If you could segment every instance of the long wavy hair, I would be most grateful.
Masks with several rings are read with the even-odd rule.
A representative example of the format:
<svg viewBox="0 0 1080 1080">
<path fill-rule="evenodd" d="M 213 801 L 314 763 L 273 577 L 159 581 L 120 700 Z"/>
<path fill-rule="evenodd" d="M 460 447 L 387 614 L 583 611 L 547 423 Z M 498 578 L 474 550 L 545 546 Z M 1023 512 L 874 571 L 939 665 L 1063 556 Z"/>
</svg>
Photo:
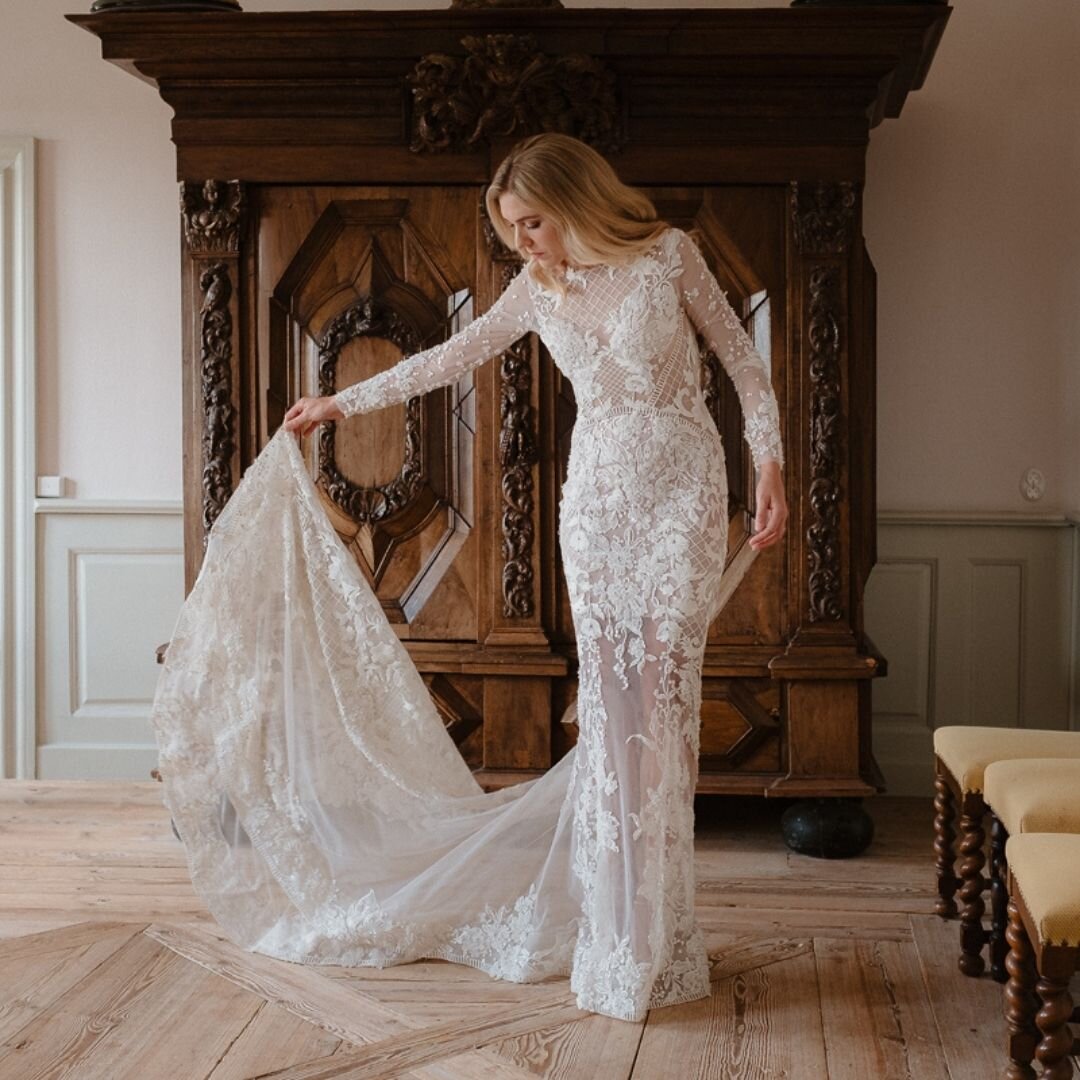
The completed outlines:
<svg viewBox="0 0 1080 1080">
<path fill-rule="evenodd" d="M 627 262 L 650 249 L 669 225 L 658 218 L 656 208 L 647 196 L 621 181 L 608 161 L 597 151 L 579 139 L 561 133 L 547 132 L 521 139 L 500 163 L 484 195 L 487 211 L 496 233 L 510 250 L 515 250 L 514 229 L 501 213 L 498 200 L 505 193 L 512 194 L 548 218 L 556 228 L 569 259 L 580 265 Z M 531 260 L 528 271 L 540 285 L 562 297 L 567 293 L 564 278 Z"/>
</svg>

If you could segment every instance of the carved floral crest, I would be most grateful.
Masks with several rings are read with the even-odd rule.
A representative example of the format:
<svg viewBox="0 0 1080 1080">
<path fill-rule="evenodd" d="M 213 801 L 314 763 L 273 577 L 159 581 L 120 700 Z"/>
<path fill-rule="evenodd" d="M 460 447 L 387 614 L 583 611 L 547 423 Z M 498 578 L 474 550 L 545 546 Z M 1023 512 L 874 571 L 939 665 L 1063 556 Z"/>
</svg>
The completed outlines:
<svg viewBox="0 0 1080 1080">
<path fill-rule="evenodd" d="M 594 58 L 581 53 L 552 57 L 541 52 L 535 36 L 528 34 L 490 34 L 464 37 L 465 56 L 434 53 L 421 58 L 408 78 L 413 87 L 414 123 L 413 151 L 465 151 L 487 138 L 545 131 L 559 131 L 582 139 L 602 151 L 616 151 L 621 143 L 614 73 Z"/>
</svg>

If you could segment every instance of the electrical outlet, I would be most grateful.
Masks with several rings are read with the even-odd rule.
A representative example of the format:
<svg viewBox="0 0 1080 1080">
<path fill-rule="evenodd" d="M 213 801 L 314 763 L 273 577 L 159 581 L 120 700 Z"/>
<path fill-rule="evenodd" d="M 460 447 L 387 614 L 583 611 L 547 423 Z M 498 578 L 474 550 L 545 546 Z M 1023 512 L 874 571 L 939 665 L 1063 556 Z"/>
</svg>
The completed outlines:
<svg viewBox="0 0 1080 1080">
<path fill-rule="evenodd" d="M 1020 489 L 1023 497 L 1029 501 L 1038 501 L 1044 495 L 1046 487 L 1046 478 L 1040 470 L 1034 467 L 1030 467 L 1026 470 L 1021 479 Z"/>
</svg>

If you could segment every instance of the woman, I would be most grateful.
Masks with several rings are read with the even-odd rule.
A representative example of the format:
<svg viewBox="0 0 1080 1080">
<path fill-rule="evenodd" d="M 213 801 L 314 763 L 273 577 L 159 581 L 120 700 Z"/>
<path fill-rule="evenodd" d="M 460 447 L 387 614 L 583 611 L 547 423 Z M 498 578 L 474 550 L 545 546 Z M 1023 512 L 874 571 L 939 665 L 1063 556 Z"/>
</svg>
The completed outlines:
<svg viewBox="0 0 1080 1080">
<path fill-rule="evenodd" d="M 689 235 L 660 221 L 646 196 L 621 183 L 603 156 L 572 137 L 548 132 L 515 145 L 485 195 L 493 227 L 528 263 L 489 310 L 449 340 L 331 396 L 299 399 L 287 412 L 282 429 L 250 467 L 213 529 L 203 569 L 174 634 L 154 707 L 168 801 L 191 858 L 193 880 L 218 920 L 244 947 L 299 962 L 380 965 L 438 956 L 520 982 L 568 973 L 580 1008 L 638 1021 L 649 1009 L 709 995 L 708 962 L 694 914 L 693 795 L 696 786 L 702 661 L 708 627 L 718 610 L 728 524 L 724 447 L 704 400 L 695 330 L 704 337 L 737 388 L 758 480 L 755 550 L 777 543 L 786 523 L 779 417 L 767 370 Z M 559 537 L 579 656 L 576 747 L 543 776 L 496 792 L 482 793 L 447 735 L 421 680 L 357 567 L 326 520 L 292 436 L 450 384 L 533 330 L 574 387 L 578 410 L 560 506 Z M 266 530 L 281 529 L 281 545 L 266 545 Z"/>
</svg>

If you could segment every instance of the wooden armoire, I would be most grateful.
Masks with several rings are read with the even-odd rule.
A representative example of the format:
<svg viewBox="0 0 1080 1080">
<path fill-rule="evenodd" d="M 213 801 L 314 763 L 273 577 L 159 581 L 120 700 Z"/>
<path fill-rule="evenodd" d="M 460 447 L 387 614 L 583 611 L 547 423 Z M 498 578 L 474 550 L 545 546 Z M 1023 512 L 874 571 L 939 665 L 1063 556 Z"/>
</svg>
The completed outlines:
<svg viewBox="0 0 1080 1080">
<path fill-rule="evenodd" d="M 520 265 L 485 221 L 482 192 L 513 142 L 537 130 L 566 130 L 603 151 L 624 180 L 645 189 L 669 223 L 699 231 L 711 266 L 769 365 L 783 417 L 790 519 L 783 542 L 756 554 L 747 542 L 754 512 L 754 476 L 732 387 L 714 355 L 703 352 L 702 378 L 727 449 L 731 520 L 726 603 L 712 628 L 704 668 L 700 791 L 841 800 L 865 817 L 858 799 L 885 788 L 871 751 L 871 683 L 885 663 L 863 631 L 863 588 L 875 560 L 875 272 L 861 235 L 865 157 L 871 128 L 900 112 L 908 92 L 921 86 L 951 9 L 942 3 L 804 3 L 759 9 L 563 9 L 555 4 L 464 0 L 442 10 L 243 13 L 229 0 L 98 0 L 104 11 L 68 17 L 101 38 L 104 57 L 152 84 L 174 110 L 183 258 L 185 559 L 188 589 L 198 573 L 206 533 L 245 470 L 298 396 L 332 393 L 448 336 L 490 305 Z M 573 391 L 531 335 L 449 388 L 321 429 L 303 445 L 332 522 L 370 579 L 465 757 L 487 787 L 514 782 L 545 770 L 574 743 L 575 646 L 557 539 L 559 497 L 575 415 Z"/>
</svg>

